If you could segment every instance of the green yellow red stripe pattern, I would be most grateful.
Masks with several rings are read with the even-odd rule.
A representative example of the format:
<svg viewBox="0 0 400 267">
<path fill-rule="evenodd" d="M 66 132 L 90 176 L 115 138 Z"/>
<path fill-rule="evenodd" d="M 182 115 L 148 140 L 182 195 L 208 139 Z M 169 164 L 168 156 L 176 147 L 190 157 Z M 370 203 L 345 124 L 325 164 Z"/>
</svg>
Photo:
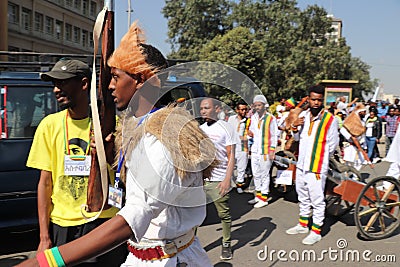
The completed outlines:
<svg viewBox="0 0 400 267">
<path fill-rule="evenodd" d="M 243 137 L 243 139 L 241 143 L 241 150 L 247 152 L 248 152 L 248 146 L 247 137 L 250 124 L 251 120 L 250 118 L 247 118 L 245 122 L 245 128 L 244 126 L 243 132 L 241 136 Z"/>
<path fill-rule="evenodd" d="M 314 141 L 314 143 L 311 156 L 310 167 L 310 171 L 316 173 L 321 173 L 322 166 L 325 153 L 327 153 L 325 150 L 327 138 L 328 131 L 334 119 L 333 115 L 332 114 L 328 112 L 324 112 L 324 113 L 318 126 Z"/>
<path fill-rule="evenodd" d="M 308 225 L 309 217 L 304 216 L 300 216 L 299 220 L 299 224 L 304 227 L 307 227 Z"/>
<path fill-rule="evenodd" d="M 262 122 L 262 129 L 261 133 L 262 137 L 261 142 L 261 147 L 262 155 L 267 155 L 272 150 L 275 148 L 271 147 L 271 141 L 270 124 L 272 120 L 272 116 L 268 114 L 265 114 L 265 115 Z"/>
<path fill-rule="evenodd" d="M 313 223 L 312 226 L 311 230 L 317 234 L 321 234 L 321 226 Z"/>
</svg>

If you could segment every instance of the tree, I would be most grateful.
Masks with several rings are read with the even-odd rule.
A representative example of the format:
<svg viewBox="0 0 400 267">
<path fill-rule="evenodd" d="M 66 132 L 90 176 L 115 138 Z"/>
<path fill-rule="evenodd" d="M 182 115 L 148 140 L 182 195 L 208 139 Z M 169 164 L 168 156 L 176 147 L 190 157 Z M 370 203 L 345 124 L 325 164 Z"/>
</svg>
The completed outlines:
<svg viewBox="0 0 400 267">
<path fill-rule="evenodd" d="M 226 23 L 227 16 L 230 9 L 230 1 L 222 0 L 167 0 L 162 12 L 168 21 L 168 35 L 172 48 L 172 52 L 171 56 L 178 59 L 197 60 L 199 52 L 202 46 L 219 34 L 223 34 L 232 27 Z"/>
<path fill-rule="evenodd" d="M 325 9 L 316 5 L 308 6 L 303 12 L 299 9 L 295 0 L 243 0 L 239 1 L 217 0 L 180 0 L 172 1 L 168 0 L 163 11 L 164 15 L 168 20 L 170 42 L 174 50 L 170 57 L 191 60 L 205 60 L 216 61 L 236 68 L 251 78 L 271 101 L 276 98 L 293 96 L 298 99 L 305 95 L 308 87 L 327 79 L 350 79 L 359 80 L 359 84 L 354 87 L 353 95 L 360 95 L 359 90 L 372 90 L 374 83 L 369 80 L 369 67 L 359 59 L 352 59 L 350 49 L 344 38 L 336 42 L 329 38 L 328 34 L 332 31 L 332 22 Z"/>
<path fill-rule="evenodd" d="M 199 60 L 219 62 L 236 69 L 253 80 L 257 84 L 261 84 L 263 76 L 263 47 L 261 42 L 255 38 L 255 34 L 252 34 L 248 28 L 241 27 L 237 27 L 227 32 L 225 35 L 219 35 L 202 47 L 199 56 Z M 236 100 L 235 94 L 231 92 L 215 86 L 210 86 L 209 91 L 210 89 L 215 96 L 221 97 L 225 95 L 224 99 Z M 216 75 L 221 75 L 221 72 L 216 72 Z M 246 85 L 243 84 L 239 86 L 242 88 Z M 251 92 L 243 92 L 244 94 L 248 94 Z M 234 81 L 227 81 L 228 84 Z M 224 76 L 219 78 L 224 79 Z"/>
</svg>

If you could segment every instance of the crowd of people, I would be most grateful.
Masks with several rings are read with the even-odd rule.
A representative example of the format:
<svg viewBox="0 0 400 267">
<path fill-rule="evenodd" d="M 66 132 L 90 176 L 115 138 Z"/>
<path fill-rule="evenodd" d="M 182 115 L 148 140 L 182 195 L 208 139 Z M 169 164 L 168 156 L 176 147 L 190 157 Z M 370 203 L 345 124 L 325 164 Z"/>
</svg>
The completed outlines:
<svg viewBox="0 0 400 267">
<path fill-rule="evenodd" d="M 82 165 L 89 167 L 91 161 L 89 151 L 96 148 L 92 135 L 88 93 L 91 75 L 89 66 L 77 60 L 62 59 L 48 72 L 42 75 L 42 79 L 53 82 L 55 95 L 62 111 L 48 116 L 41 122 L 35 135 L 27 165 L 41 170 L 38 191 L 38 206 L 40 237 L 36 257 L 23 262 L 21 266 L 212 266 L 196 235 L 196 230 L 206 217 L 206 204 L 214 205 L 222 224 L 221 260 L 230 260 L 233 256 L 231 245 L 231 218 L 229 201 L 233 175 L 238 193 L 243 193 L 247 166 L 250 159 L 255 191 L 248 203 L 256 208 L 267 208 L 270 197 L 270 170 L 277 150 L 288 149 L 287 143 L 296 144 L 289 147 L 296 152 L 297 159 L 295 184 L 299 202 L 299 211 L 295 225 L 286 231 L 287 235 L 308 234 L 301 242 L 306 245 L 312 245 L 320 241 L 325 215 L 324 191 L 330 157 L 340 146 L 346 155 L 346 148 L 353 145 L 357 148 L 353 154 L 362 155 L 361 165 L 378 157 L 373 148 L 382 136 L 382 122 L 386 123 L 385 135 L 388 149 L 392 143 L 398 145 L 399 101 L 389 105 L 370 102 L 367 107 L 356 100 L 348 103 L 342 99 L 336 104 L 324 109 L 324 87 L 320 85 L 310 86 L 306 97 L 297 104 L 295 99 L 280 99 L 276 107 L 276 114 L 270 113 L 268 99 L 262 94 L 255 95 L 251 104 L 240 101 L 235 105 L 235 114 L 227 114 L 217 99 L 206 97 L 200 102 L 200 113 L 204 121 L 201 125 L 183 108 L 172 106 L 163 107 L 156 101 L 161 84 L 156 74 L 167 67 L 167 61 L 158 49 L 146 43 L 141 28 L 134 22 L 107 63 L 111 68 L 112 79 L 109 85 L 116 107 L 122 113 L 115 135 L 116 162 L 115 175 L 110 186 L 110 196 L 116 192 L 126 197 L 122 208 L 110 207 L 101 212 L 100 217 L 93 221 L 83 219 L 80 206 L 87 202 L 88 172 L 75 171 Z M 400 174 L 398 160 L 391 173 Z M 106 142 L 112 142 L 114 138 L 107 138 Z"/>
</svg>

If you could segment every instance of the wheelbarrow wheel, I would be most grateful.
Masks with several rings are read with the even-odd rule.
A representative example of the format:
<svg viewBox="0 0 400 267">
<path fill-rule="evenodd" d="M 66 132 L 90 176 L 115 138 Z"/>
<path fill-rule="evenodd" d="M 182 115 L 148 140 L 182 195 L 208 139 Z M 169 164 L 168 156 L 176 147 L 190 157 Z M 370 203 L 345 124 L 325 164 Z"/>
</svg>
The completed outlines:
<svg viewBox="0 0 400 267">
<path fill-rule="evenodd" d="M 356 203 L 354 217 L 356 225 L 361 236 L 369 240 L 376 240 L 388 237 L 400 226 L 400 184 L 398 180 L 389 176 L 381 176 L 374 179 L 367 183 L 360 193 Z"/>
<path fill-rule="evenodd" d="M 294 183 L 291 185 L 276 185 L 275 182 L 276 177 L 277 179 L 277 174 L 278 170 L 286 170 L 287 168 L 277 165 L 273 163 L 270 170 L 270 191 L 275 195 L 281 196 L 289 192 L 293 191 L 295 187 Z M 289 151 L 284 150 L 277 152 L 275 155 L 287 158 L 295 161 L 297 160 L 295 155 L 291 152 Z"/>
</svg>

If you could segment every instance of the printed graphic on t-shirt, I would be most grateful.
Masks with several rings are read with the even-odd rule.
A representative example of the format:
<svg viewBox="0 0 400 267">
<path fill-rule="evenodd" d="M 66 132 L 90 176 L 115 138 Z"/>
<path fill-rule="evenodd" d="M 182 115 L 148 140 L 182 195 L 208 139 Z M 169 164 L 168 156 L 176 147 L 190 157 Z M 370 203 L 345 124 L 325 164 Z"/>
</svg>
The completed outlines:
<svg viewBox="0 0 400 267">
<path fill-rule="evenodd" d="M 67 193 L 64 197 L 71 197 L 75 200 L 82 198 L 86 198 L 87 191 L 88 177 L 86 176 L 69 176 L 63 175 L 65 176 L 60 177 L 60 181 L 59 185 L 61 190 Z M 70 155 L 85 155 L 88 147 L 88 142 L 79 138 L 73 138 L 68 141 L 70 151 Z"/>
</svg>

